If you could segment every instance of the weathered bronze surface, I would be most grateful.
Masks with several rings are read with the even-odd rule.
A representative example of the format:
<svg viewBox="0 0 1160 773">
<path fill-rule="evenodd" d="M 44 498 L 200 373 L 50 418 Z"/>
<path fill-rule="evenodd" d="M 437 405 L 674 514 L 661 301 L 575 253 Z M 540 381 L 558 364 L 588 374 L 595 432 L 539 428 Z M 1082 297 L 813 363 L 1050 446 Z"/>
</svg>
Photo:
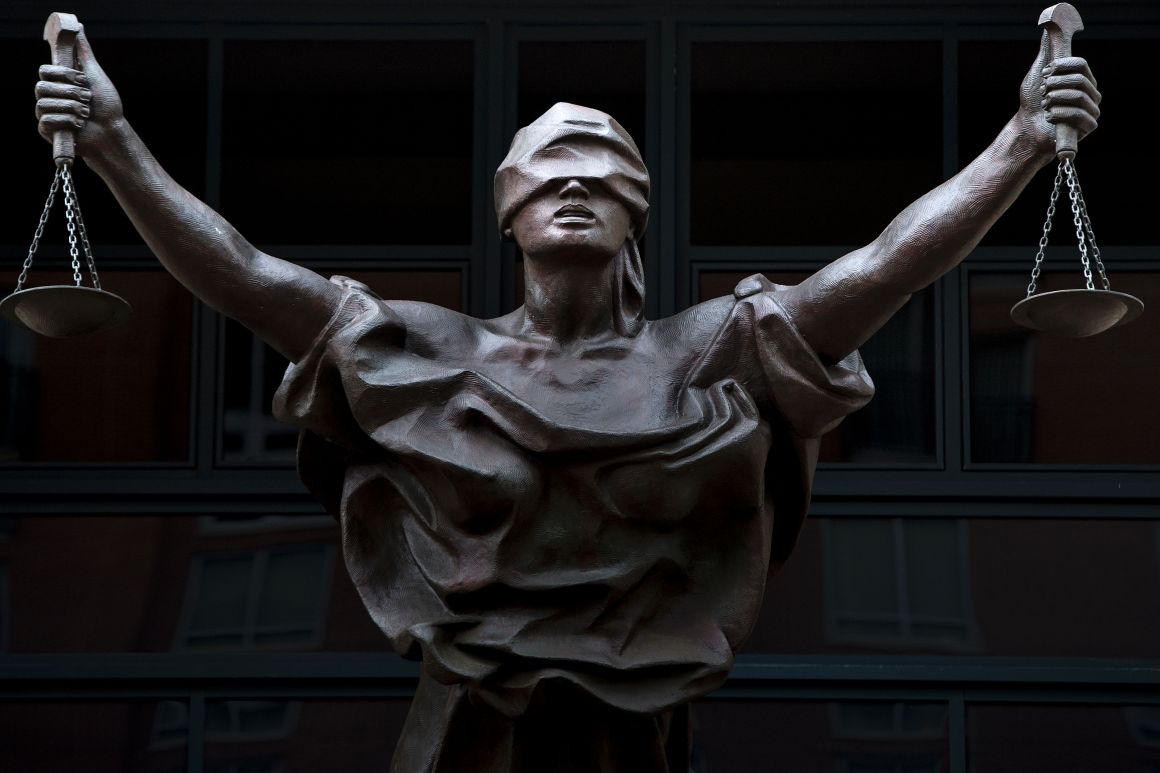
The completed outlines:
<svg viewBox="0 0 1160 773">
<path fill-rule="evenodd" d="M 276 398 L 276 414 L 302 428 L 298 467 L 306 484 L 341 522 L 347 567 L 371 615 L 401 654 L 423 660 L 422 679 L 393 764 L 396 771 L 688 771 L 690 700 L 720 686 L 755 621 L 767 575 L 788 559 L 806 513 L 820 436 L 870 399 L 873 388 L 855 350 L 916 292 L 956 266 L 1055 151 L 1055 122 L 1067 123 L 1081 138 L 1095 128 L 1100 98 L 1084 59 L 1049 59 L 1045 42 L 1020 88 L 1020 107 L 992 144 L 963 171 L 909 206 L 869 245 L 838 259 L 797 286 L 778 286 L 755 274 L 726 295 L 666 319 L 646 320 L 638 241 L 648 218 L 649 177 L 634 142 L 609 115 L 561 103 L 517 134 L 494 180 L 499 227 L 523 251 L 527 290 L 523 306 L 500 319 L 478 319 L 427 304 L 382 300 L 355 281 L 325 278 L 263 253 L 168 176 L 125 120 L 120 100 L 82 33 L 78 42 L 80 70 L 45 65 L 37 91 L 41 134 L 73 127 L 78 154 L 102 176 L 164 266 L 208 304 L 246 325 L 294 362 Z"/>
<path fill-rule="evenodd" d="M 73 128 L 61 127 L 52 132 L 53 157 L 58 169 L 14 292 L 0 301 L 0 318 L 44 336 L 60 338 L 89 334 L 121 324 L 131 315 L 132 308 L 122 297 L 101 288 L 97 275 L 90 245 L 81 214 L 70 169 L 75 159 L 75 132 Z M 75 284 L 25 287 L 45 224 L 60 186 L 67 218 Z M 74 14 L 51 13 L 45 26 L 44 39 L 49 44 L 53 66 L 72 68 L 76 66 L 75 50 L 78 36 L 82 28 Z M 78 236 L 86 258 L 93 288 L 82 286 Z"/>
</svg>

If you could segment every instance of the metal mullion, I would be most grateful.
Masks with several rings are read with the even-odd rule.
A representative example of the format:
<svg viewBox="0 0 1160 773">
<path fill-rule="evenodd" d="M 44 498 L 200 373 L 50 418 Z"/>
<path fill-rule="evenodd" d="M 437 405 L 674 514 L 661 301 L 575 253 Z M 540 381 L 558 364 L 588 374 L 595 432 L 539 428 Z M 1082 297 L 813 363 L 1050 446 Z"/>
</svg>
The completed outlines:
<svg viewBox="0 0 1160 773">
<path fill-rule="evenodd" d="M 1034 16 L 1029 16 L 1027 24 L 982 24 L 972 22 L 961 24 L 961 40 L 972 42 L 1026 42 L 1031 48 L 1036 46 L 1040 36 L 1038 29 L 1031 26 Z M 1160 24 L 1145 22 L 1133 25 L 1103 23 L 1099 18 L 1088 14 L 1085 7 L 1086 27 L 1080 34 L 1080 40 L 1145 40 L 1153 38 L 1160 38 Z M 1035 49 L 1030 48 L 1032 57 Z"/>
<path fill-rule="evenodd" d="M 308 22 L 290 23 L 261 23 L 255 24 L 232 22 L 220 23 L 220 34 L 225 40 L 258 41 L 331 41 L 335 42 L 354 41 L 459 41 L 473 40 L 478 33 L 479 27 L 478 23 L 460 21 L 449 23 L 383 20 L 385 21 L 321 24 Z"/>
<path fill-rule="evenodd" d="M 660 317 L 660 290 L 661 262 L 665 253 L 658 241 L 660 232 L 666 228 L 666 220 L 661 207 L 654 207 L 663 180 L 661 144 L 661 114 L 664 98 L 662 94 L 661 32 L 657 24 L 648 24 L 645 30 L 645 108 L 646 166 L 650 171 L 650 221 L 644 235 L 647 241 L 643 255 L 646 296 L 645 312 L 647 319 Z M 662 181 L 658 186 L 657 179 Z"/>
<path fill-rule="evenodd" d="M 675 29 L 671 34 L 674 60 L 673 73 L 674 108 L 671 125 L 675 126 L 672 149 L 675 156 L 675 179 L 670 181 L 670 187 L 675 189 L 674 215 L 675 223 L 671 230 L 675 237 L 675 265 L 673 289 L 674 312 L 689 307 L 695 298 L 692 289 L 691 200 L 691 92 L 692 48 L 689 31 L 684 25 L 673 25 Z"/>
<path fill-rule="evenodd" d="M 808 263 L 821 267 L 855 250 L 859 249 L 864 245 L 804 245 L 782 246 L 777 245 L 755 246 L 726 245 L 716 246 L 693 245 L 688 244 L 686 252 L 690 264 L 740 263 L 769 265 L 775 263 L 793 262 Z M 688 237 L 688 227 L 684 237 Z"/>
<path fill-rule="evenodd" d="M 970 267 L 993 265 L 999 269 L 1009 266 L 1019 267 L 1029 274 L 1034 252 L 1034 234 L 1030 234 L 1026 245 L 992 246 L 983 245 L 975 248 L 964 262 Z M 1157 256 L 1160 251 L 1160 242 L 1156 245 L 1101 245 L 1100 250 L 1106 262 L 1116 266 L 1130 265 L 1133 270 L 1159 270 L 1160 266 Z M 1067 265 L 1078 274 L 1078 252 L 1074 243 L 1066 243 L 1073 237 L 1065 231 L 1061 231 L 1063 242 L 1049 245 L 1045 253 L 1044 270 L 1054 270 L 1056 266 Z"/>
<path fill-rule="evenodd" d="M 1152 687 L 1136 690 L 1108 689 L 1097 686 L 1061 684 L 1057 687 L 1045 687 L 1038 685 L 1024 689 L 1014 689 L 1006 686 L 992 687 L 966 687 L 963 691 L 967 704 L 1024 704 L 1040 706 L 1079 705 L 1099 706 L 1104 705 L 1135 705 L 1160 706 L 1160 692 Z"/>
<path fill-rule="evenodd" d="M 472 168 L 474 178 L 472 189 L 472 217 L 470 258 L 462 285 L 462 309 L 466 314 L 477 317 L 485 316 L 486 295 L 485 272 L 487 244 L 495 238 L 490 230 L 487 212 L 489 199 L 490 179 L 488 172 L 488 115 L 489 111 L 488 92 L 488 39 L 485 28 L 478 28 L 473 39 L 473 81 L 472 85 L 473 103 Z"/>
<path fill-rule="evenodd" d="M 846 686 L 839 684 L 821 684 L 814 686 L 795 684 L 791 686 L 777 684 L 774 680 L 767 683 L 737 683 L 730 681 L 713 692 L 694 701 L 715 700 L 744 702 L 749 701 L 790 700 L 797 701 L 806 700 L 844 702 L 856 701 L 948 703 L 954 693 L 939 685 L 927 687 L 900 687 L 889 685 L 875 686 Z"/>
<path fill-rule="evenodd" d="M 507 55 L 505 22 L 492 18 L 487 21 L 486 50 L 487 65 L 486 82 L 486 103 L 488 112 L 486 124 L 486 153 L 483 163 L 485 173 L 497 168 L 504 156 L 504 141 L 508 135 L 506 128 L 507 121 L 505 71 Z M 499 317 L 503 305 L 504 255 L 503 246 L 493 227 L 494 219 L 488 214 L 494 211 L 494 191 L 488 186 L 485 207 L 487 212 L 483 222 L 481 238 L 484 244 L 483 263 L 483 274 L 480 280 L 483 285 L 482 310 L 485 317 Z"/>
<path fill-rule="evenodd" d="M 195 319 L 197 334 L 195 377 L 193 396 L 194 414 L 191 423 L 196 468 L 201 475 L 212 470 L 217 454 L 220 406 L 225 402 L 222 398 L 224 370 L 221 366 L 224 356 L 224 339 L 218 335 L 219 316 L 204 303 L 197 301 Z M 216 211 L 220 208 L 221 202 L 224 84 L 224 45 L 219 31 L 215 31 L 208 40 L 206 127 L 207 146 L 206 151 L 205 184 L 206 204 Z"/>
<path fill-rule="evenodd" d="M 655 190 L 656 214 L 653 226 L 657 280 L 653 287 L 657 294 L 656 315 L 663 318 L 674 314 L 680 306 L 677 295 L 677 277 L 683 269 L 677 253 L 687 241 L 687 230 L 683 224 L 687 214 L 680 191 L 682 168 L 682 154 L 688 150 L 678 139 L 677 113 L 680 100 L 681 70 L 689 66 L 680 57 L 676 22 L 667 14 L 660 22 L 656 55 L 650 58 L 650 66 L 656 63 L 655 81 L 651 72 L 648 85 L 656 91 L 657 128 L 655 145 L 659 160 L 653 171 L 656 176 Z"/>
<path fill-rule="evenodd" d="M 892 42 L 935 41 L 941 39 L 942 27 L 928 23 L 910 25 L 904 24 L 830 24 L 826 23 L 780 24 L 773 22 L 756 22 L 742 26 L 733 21 L 724 21 L 720 24 L 696 21 L 688 23 L 688 40 L 695 42 L 813 42 L 817 41 L 836 42 Z"/>
<path fill-rule="evenodd" d="M 568 42 L 595 42 L 599 41 L 626 42 L 647 42 L 649 24 L 645 21 L 624 23 L 600 22 L 576 23 L 544 21 L 527 21 L 513 20 L 509 27 L 509 40 L 517 45 L 523 41 Z"/>
<path fill-rule="evenodd" d="M 965 372 L 958 332 L 963 322 L 963 306 L 958 301 L 958 272 L 957 267 L 935 282 L 937 337 L 935 367 L 937 404 L 936 453 L 944 475 L 953 478 L 961 475 L 963 464 L 963 440 L 962 379 Z M 958 25 L 949 22 L 943 29 L 942 46 L 943 133 L 942 152 L 942 168 L 944 180 L 953 177 L 959 170 L 959 46 Z"/>
</svg>

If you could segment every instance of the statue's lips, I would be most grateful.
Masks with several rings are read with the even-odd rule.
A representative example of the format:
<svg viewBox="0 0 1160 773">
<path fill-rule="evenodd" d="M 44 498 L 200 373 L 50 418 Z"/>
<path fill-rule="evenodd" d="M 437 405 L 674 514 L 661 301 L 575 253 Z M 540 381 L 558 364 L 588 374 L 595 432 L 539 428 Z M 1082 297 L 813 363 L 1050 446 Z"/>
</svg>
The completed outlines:
<svg viewBox="0 0 1160 773">
<path fill-rule="evenodd" d="M 577 204 L 569 204 L 562 207 L 555 212 L 554 216 L 557 222 L 564 223 L 580 223 L 585 224 L 594 223 L 596 219 L 594 213 L 585 206 Z"/>
</svg>

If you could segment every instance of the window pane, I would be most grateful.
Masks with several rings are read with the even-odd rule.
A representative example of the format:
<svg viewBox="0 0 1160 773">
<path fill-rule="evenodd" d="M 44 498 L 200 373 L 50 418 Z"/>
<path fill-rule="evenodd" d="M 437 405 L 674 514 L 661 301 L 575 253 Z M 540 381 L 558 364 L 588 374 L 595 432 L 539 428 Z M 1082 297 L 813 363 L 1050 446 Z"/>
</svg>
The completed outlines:
<svg viewBox="0 0 1160 773">
<path fill-rule="evenodd" d="M 222 212 L 253 242 L 263 244 L 347 243 L 470 244 L 472 219 L 473 47 L 472 41 L 344 41 L 226 41 L 222 187 Z"/>
<path fill-rule="evenodd" d="M 170 702 L 93 702 L 8 701 L 0 703 L 0 771 L 84 771 L 88 773 L 123 773 L 128 770 L 146 773 L 174 773 L 185 770 L 186 755 L 185 704 L 176 704 L 183 711 L 173 712 Z M 170 724 L 158 726 L 159 719 Z"/>
<path fill-rule="evenodd" d="M 1138 95 L 1149 92 L 1146 70 L 1157 45 L 1157 39 L 1115 40 L 1085 39 L 1082 33 L 1074 40 L 1074 54 L 1089 59 L 1103 99 L 1099 130 L 1083 141 L 1076 163 L 1099 244 L 1153 244 L 1158 241 L 1153 225 L 1155 196 L 1145 193 L 1148 184 L 1142 182 L 1137 139 L 1139 127 L 1151 119 L 1150 106 Z M 1039 44 L 1037 32 L 1020 41 L 963 41 L 959 45 L 960 164 L 966 164 L 984 149 L 1016 111 L 1019 85 L 1035 58 Z M 1054 163 L 1040 173 L 985 238 L 984 244 L 1024 245 L 1034 249 L 1045 216 L 1055 168 Z M 1059 238 L 1073 244 L 1072 234 L 1057 217 L 1055 232 Z"/>
<path fill-rule="evenodd" d="M 48 339 L 8 324 L 0 324 L 0 462 L 98 462 L 185 461 L 189 456 L 192 302 L 190 294 L 163 271 L 115 271 L 101 272 L 104 287 L 129 301 L 134 314 L 121 326 L 95 334 L 68 339 Z M 63 273 L 49 271 L 29 275 L 34 284 L 72 283 Z"/>
<path fill-rule="evenodd" d="M 860 353 L 875 384 L 876 393 L 869 405 L 851 415 L 823 438 L 819 459 L 823 463 L 845 463 L 870 465 L 889 464 L 898 465 L 932 463 L 936 460 L 936 422 L 934 348 L 934 290 L 929 288 L 915 295 L 885 326 L 860 348 Z M 704 271 L 700 273 L 700 301 L 732 294 L 735 284 L 755 271 Z M 795 284 L 808 277 L 806 273 L 777 271 L 774 266 L 766 274 L 775 281 L 785 284 Z"/>
<path fill-rule="evenodd" d="M 319 583 L 326 569 L 327 553 L 325 549 L 314 549 L 270 554 L 267 563 L 258 603 L 257 623 L 260 628 L 304 629 L 309 630 L 317 625 L 324 600 L 325 586 Z"/>
<path fill-rule="evenodd" d="M 199 197 L 203 197 L 206 166 L 207 43 L 196 40 L 128 40 L 101 38 L 93 43 L 101 64 L 119 91 L 132 125 L 167 171 L 183 186 Z M 18 38 L 5 38 L 0 49 L 0 98 L 3 104 L 21 108 L 0 124 L 0 144 L 10 151 L 5 154 L 5 227 L 0 242 L 22 242 L 26 248 L 40 215 L 54 170 L 51 147 L 38 135 L 32 108 L 38 65 L 50 63 L 49 47 L 36 35 Z M 142 244 L 132 225 L 100 178 L 80 162 L 74 167 L 78 196 L 85 222 L 99 265 L 103 245 Z M 48 246 L 65 244 L 62 201 L 58 199 L 42 243 Z M 166 95 L 179 95 L 186 120 L 175 120 L 171 111 L 157 106 Z M 159 90 L 158 62 L 165 62 L 164 88 Z"/>
<path fill-rule="evenodd" d="M 224 629 L 239 631 L 244 627 L 253 566 L 253 556 L 207 558 L 201 562 L 197 591 L 192 600 L 193 612 L 190 624 L 191 636 L 203 632 L 212 632 Z"/>
<path fill-rule="evenodd" d="M 380 700 L 310 700 L 287 702 L 263 701 L 207 702 L 207 716 L 230 717 L 230 729 L 207 728 L 207 771 L 266 771 L 270 773 L 331 770 L 355 773 L 379 773 L 387 770 L 409 706 L 409 699 L 384 699 Z"/>
<path fill-rule="evenodd" d="M 1160 648 L 1160 521 L 1017 519 L 816 518 L 808 521 L 793 555 L 781 573 L 770 580 L 759 621 L 745 648 L 749 652 L 796 654 L 959 654 L 1028 657 L 1154 659 Z M 832 585 L 853 573 L 874 587 L 893 579 L 907 589 L 896 616 L 886 618 L 880 598 L 869 591 L 849 590 L 853 577 L 837 590 Z M 891 553 L 883 535 L 900 528 L 907 554 L 901 562 Z M 913 574 L 915 548 L 928 551 L 917 563 L 959 565 L 961 572 L 945 568 Z M 874 635 L 874 630 L 859 628 L 863 621 L 894 623 L 894 636 Z M 829 535 L 851 529 L 842 551 L 832 550 Z M 916 536 L 942 529 L 937 539 Z"/>
<path fill-rule="evenodd" d="M 891 522 L 879 520 L 835 520 L 827 522 L 828 548 L 827 564 L 833 569 L 832 582 L 834 612 L 849 618 L 868 617 L 881 617 L 898 620 L 901 613 L 899 606 L 899 580 L 893 569 L 900 557 L 896 555 L 895 536 Z"/>
<path fill-rule="evenodd" d="M 970 457 L 973 462 L 1088 464 L 1160 464 L 1160 412 L 1155 410 L 1155 385 L 1160 382 L 1160 338 L 1154 334 L 1155 325 L 1146 317 L 1090 338 L 1070 339 L 1030 331 L 1015 324 L 1009 317 L 1009 308 L 1026 295 L 1027 274 L 971 273 L 969 283 L 970 345 Z M 1150 310 L 1160 308 L 1160 273 L 1111 273 L 1112 287 L 1138 296 Z M 1045 272 L 1040 282 L 1041 291 L 1083 286 L 1077 260 L 1075 272 Z"/>
<path fill-rule="evenodd" d="M 237 323 L 227 319 L 225 324 L 224 401 L 221 460 L 231 464 L 275 464 L 289 466 L 293 464 L 297 442 L 297 429 L 274 420 L 271 408 L 272 400 L 285 372 L 287 361 Z M 456 310 L 461 308 L 461 289 L 462 275 L 458 270 L 342 271 L 338 273 L 363 282 L 385 299 L 424 301 Z"/>
<path fill-rule="evenodd" d="M 526 126 L 557 102 L 568 102 L 601 110 L 609 114 L 629 132 L 643 154 L 645 150 L 646 128 L 645 114 L 646 94 L 646 44 L 642 41 L 522 41 L 519 45 L 518 125 Z"/>
<path fill-rule="evenodd" d="M 777 701 L 726 701 L 709 699 L 698 701 L 694 707 L 694 754 L 701 757 L 704 768 L 710 771 L 841 771 L 935 772 L 948 770 L 947 709 L 945 704 L 866 702 Z M 926 722 L 921 725 L 904 722 L 907 712 L 921 712 Z"/>
<path fill-rule="evenodd" d="M 1064 706 L 1006 704 L 1002 705 L 973 705 L 968 707 L 968 750 L 969 770 L 973 773 L 1023 773 L 1030 770 L 1073 771 L 1150 771 L 1160 769 L 1160 743 L 1149 733 L 1156 728 L 1156 707 L 1132 707 L 1089 705 Z"/>
<path fill-rule="evenodd" d="M 942 72 L 940 45 L 933 42 L 781 42 L 695 42 L 691 51 L 691 239 L 694 244 L 864 244 L 872 241 L 907 204 L 941 182 Z"/>
<path fill-rule="evenodd" d="M 386 651 L 390 645 L 368 616 L 338 555 L 338 527 L 330 516 L 269 516 L 247 526 L 206 516 L 14 517 L 8 539 L 0 541 L 0 565 L 6 566 L 9 589 L 8 650 L 15 653 L 58 652 L 162 652 L 185 648 L 228 648 L 249 647 L 303 650 Z M 259 563 L 257 579 L 251 571 Z"/>
<path fill-rule="evenodd" d="M 962 584 L 963 568 L 960 554 L 961 534 L 955 521 L 907 520 L 902 525 L 907 594 L 907 601 L 916 626 L 940 618 L 963 619 L 965 613 Z"/>
</svg>

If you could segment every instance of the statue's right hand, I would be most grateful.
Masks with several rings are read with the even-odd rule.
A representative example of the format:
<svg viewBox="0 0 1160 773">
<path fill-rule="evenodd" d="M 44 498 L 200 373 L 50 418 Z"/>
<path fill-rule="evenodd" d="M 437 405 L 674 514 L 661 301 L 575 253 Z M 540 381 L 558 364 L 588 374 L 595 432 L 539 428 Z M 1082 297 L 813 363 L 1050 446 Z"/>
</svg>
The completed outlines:
<svg viewBox="0 0 1160 773">
<path fill-rule="evenodd" d="M 51 143 L 54 132 L 64 130 L 75 131 L 77 153 L 83 157 L 93 153 L 100 153 L 114 139 L 113 135 L 123 126 L 123 107 L 117 91 L 96 60 L 82 29 L 78 35 L 76 49 L 77 69 L 53 65 L 40 66 L 40 79 L 36 86 L 36 113 L 40 135 Z"/>
</svg>

